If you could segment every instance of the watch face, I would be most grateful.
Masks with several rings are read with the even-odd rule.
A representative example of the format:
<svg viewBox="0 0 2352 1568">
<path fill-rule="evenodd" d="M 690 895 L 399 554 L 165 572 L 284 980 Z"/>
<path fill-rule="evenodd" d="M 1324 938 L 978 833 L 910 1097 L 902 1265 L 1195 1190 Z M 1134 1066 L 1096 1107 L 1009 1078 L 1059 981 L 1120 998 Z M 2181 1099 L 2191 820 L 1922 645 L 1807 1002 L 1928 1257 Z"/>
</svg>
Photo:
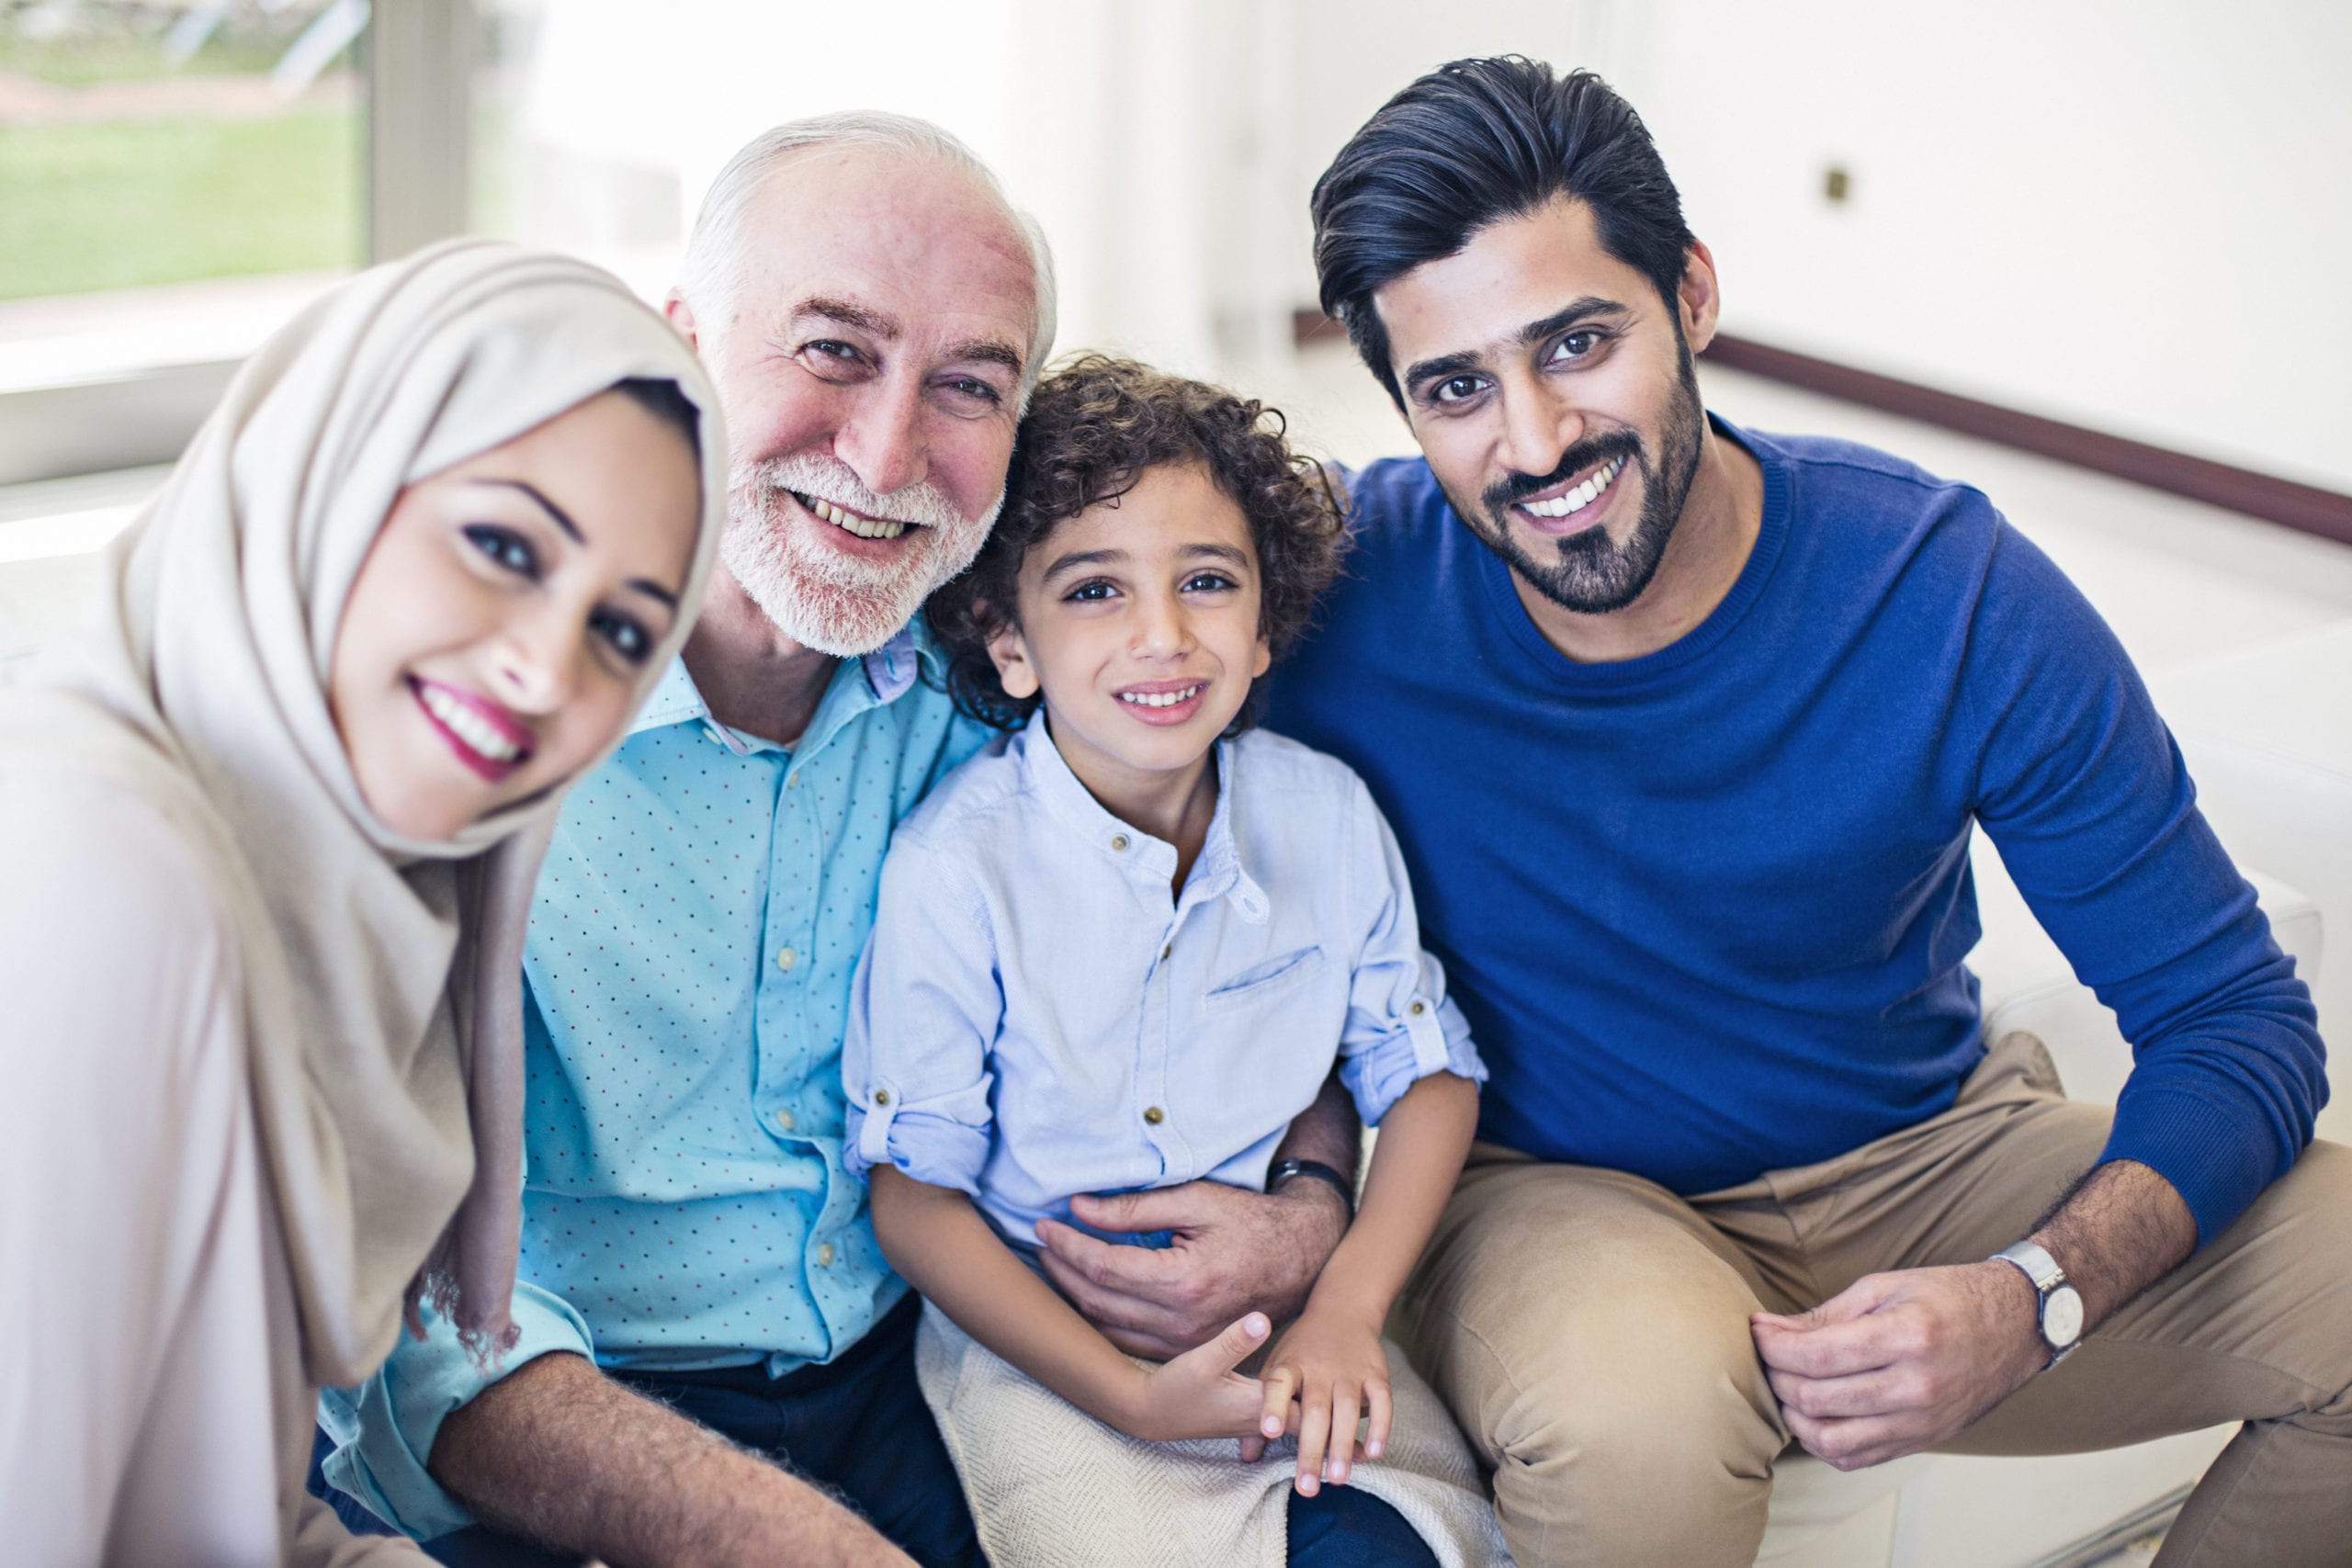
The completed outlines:
<svg viewBox="0 0 2352 1568">
<path fill-rule="evenodd" d="M 2041 1328 L 2044 1338 L 2053 1348 L 2064 1349 L 2073 1345 L 2081 1336 L 2084 1319 L 2084 1309 L 2078 1292 L 2070 1285 L 2059 1287 L 2047 1297 L 2043 1306 Z"/>
</svg>

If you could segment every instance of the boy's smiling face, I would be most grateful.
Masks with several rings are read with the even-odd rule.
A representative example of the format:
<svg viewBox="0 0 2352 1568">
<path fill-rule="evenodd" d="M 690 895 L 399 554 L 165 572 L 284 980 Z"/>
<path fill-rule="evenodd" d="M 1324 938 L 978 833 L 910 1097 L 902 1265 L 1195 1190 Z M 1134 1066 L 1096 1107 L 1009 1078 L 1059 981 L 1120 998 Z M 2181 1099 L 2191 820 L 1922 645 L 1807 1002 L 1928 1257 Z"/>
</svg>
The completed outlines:
<svg viewBox="0 0 2352 1568">
<path fill-rule="evenodd" d="M 1021 699 L 1042 691 L 1055 743 L 1075 773 L 1109 809 L 1125 816 L 1118 801 L 1157 795 L 1172 784 L 1189 784 L 1272 658 L 1261 624 L 1261 571 L 1247 517 L 1197 464 L 1154 466 L 1124 496 L 1095 505 L 1055 526 L 1022 560 L 1012 624 L 992 637 L 989 648 L 1006 694 Z"/>
</svg>

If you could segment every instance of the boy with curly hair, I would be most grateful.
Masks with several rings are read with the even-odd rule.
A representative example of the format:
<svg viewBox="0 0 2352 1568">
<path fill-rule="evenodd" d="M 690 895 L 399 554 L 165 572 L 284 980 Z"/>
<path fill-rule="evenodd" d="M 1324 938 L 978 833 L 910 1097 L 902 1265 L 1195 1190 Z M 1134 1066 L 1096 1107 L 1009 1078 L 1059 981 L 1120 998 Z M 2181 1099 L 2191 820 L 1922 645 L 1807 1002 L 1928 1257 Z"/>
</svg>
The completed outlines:
<svg viewBox="0 0 2352 1568">
<path fill-rule="evenodd" d="M 1340 563 L 1340 510 L 1316 464 L 1290 453 L 1276 414 L 1222 390 L 1108 357 L 1070 363 L 1038 389 L 1019 437 L 1003 514 L 977 561 L 931 604 L 960 705 L 1009 733 L 945 781 L 898 830 L 884 866 L 875 931 L 855 979 L 843 1055 L 849 1168 L 869 1176 L 876 1233 L 891 1262 L 927 1299 L 917 1366 L 992 1559 L 1009 1562 L 1283 1562 L 1287 1496 L 1355 1480 L 1396 1510 L 1420 1537 L 1384 1562 L 1499 1562 L 1501 1546 L 1467 1451 L 1442 1408 L 1380 1335 L 1390 1303 L 1426 1243 L 1469 1146 L 1483 1067 L 1419 934 L 1395 840 L 1354 773 L 1334 760 L 1250 727 L 1251 685 L 1299 634 Z M 1159 1366 L 1123 1355 L 1031 1267 L 1041 1224 L 1078 1224 L 1071 1198 L 1212 1179 L 1260 1189 L 1288 1122 L 1312 1102 L 1336 1061 L 1365 1123 L 1382 1126 L 1356 1218 L 1297 1319 L 1281 1332 L 1254 1311 L 1210 1342 Z M 1236 1465 L 1221 1441 L 1289 1436 L 1296 1456 Z M 1165 1233 L 1102 1239 L 1164 1247 Z"/>
</svg>

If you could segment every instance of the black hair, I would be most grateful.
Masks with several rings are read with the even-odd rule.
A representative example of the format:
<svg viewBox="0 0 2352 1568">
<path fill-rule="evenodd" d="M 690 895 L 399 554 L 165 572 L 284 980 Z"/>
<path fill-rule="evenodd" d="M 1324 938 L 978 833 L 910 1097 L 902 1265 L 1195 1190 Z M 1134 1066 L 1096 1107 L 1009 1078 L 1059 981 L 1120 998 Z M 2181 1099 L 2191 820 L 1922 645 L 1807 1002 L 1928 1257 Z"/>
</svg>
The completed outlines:
<svg viewBox="0 0 2352 1568">
<path fill-rule="evenodd" d="M 1603 250 L 1647 277 L 1672 308 L 1692 244 L 1677 190 L 1644 124 L 1632 107 L 1598 75 L 1580 69 L 1557 77 L 1549 65 L 1514 55 L 1454 61 L 1418 79 L 1390 99 L 1346 143 L 1315 186 L 1311 205 L 1321 304 L 1344 323 L 1358 352 L 1401 408 L 1404 400 L 1392 366 L 1388 336 L 1371 299 L 1375 290 L 1420 265 L 1457 254 L 1485 226 L 1530 213 L 1558 197 L 1573 197 L 1590 208 Z"/>
<path fill-rule="evenodd" d="M 616 382 L 611 389 L 655 418 L 661 423 L 681 434 L 698 461 L 701 456 L 700 431 L 700 411 L 674 380 L 665 378 L 630 377 Z"/>
</svg>

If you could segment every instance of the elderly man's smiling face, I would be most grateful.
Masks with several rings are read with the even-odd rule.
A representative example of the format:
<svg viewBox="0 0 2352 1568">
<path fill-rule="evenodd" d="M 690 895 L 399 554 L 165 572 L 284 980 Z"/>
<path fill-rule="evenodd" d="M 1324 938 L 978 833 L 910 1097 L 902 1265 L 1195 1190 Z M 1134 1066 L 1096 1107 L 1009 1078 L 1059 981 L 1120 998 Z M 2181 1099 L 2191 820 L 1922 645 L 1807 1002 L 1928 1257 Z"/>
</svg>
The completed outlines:
<svg viewBox="0 0 2352 1568">
<path fill-rule="evenodd" d="M 1036 321 L 1035 270 L 1022 235 L 1001 203 L 967 173 L 940 161 L 868 146 L 836 146 L 802 154 L 773 171 L 751 198 L 737 238 L 738 270 L 730 299 L 673 304 L 673 314 L 695 339 L 719 390 L 732 455 L 731 516 L 721 556 L 727 570 L 787 637 L 829 654 L 854 656 L 888 641 L 933 588 L 968 563 L 1000 507 Z"/>
</svg>

